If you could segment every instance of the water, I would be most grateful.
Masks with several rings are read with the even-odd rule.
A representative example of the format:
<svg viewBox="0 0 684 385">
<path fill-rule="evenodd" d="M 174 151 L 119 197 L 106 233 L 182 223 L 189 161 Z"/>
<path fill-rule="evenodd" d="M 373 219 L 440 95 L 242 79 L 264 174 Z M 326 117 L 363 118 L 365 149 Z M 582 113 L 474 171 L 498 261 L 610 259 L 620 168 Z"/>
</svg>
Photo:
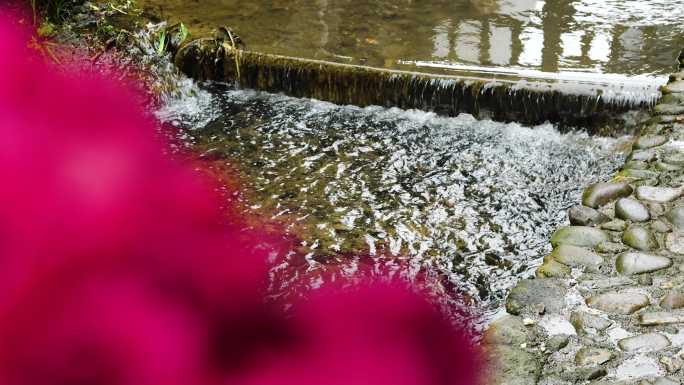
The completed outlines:
<svg viewBox="0 0 684 385">
<path fill-rule="evenodd" d="M 375 107 L 360 108 L 229 88 L 216 84 L 207 86 L 196 97 L 174 100 L 158 113 L 160 118 L 182 128 L 184 139 L 201 151 L 211 149 L 214 157 L 222 153 L 223 162 L 237 169 L 245 185 L 241 199 L 247 212 L 284 224 L 288 233 L 302 242 L 293 252 L 304 257 L 304 269 L 309 273 L 341 265 L 340 274 L 353 275 L 360 260 L 354 256 L 369 256 L 373 262 L 406 261 L 404 275 L 410 279 L 424 268 L 439 275 L 487 312 L 494 312 L 518 278 L 530 276 L 550 249 L 548 241 L 551 232 L 566 221 L 566 210 L 579 201 L 582 188 L 613 173 L 624 158 L 617 150 L 621 140 L 592 137 L 582 133 L 559 133 L 551 124 L 533 127 L 476 120 L 467 114 L 450 119 L 423 112 Z M 314 273 L 307 285 L 315 288 L 321 281 Z"/>
<path fill-rule="evenodd" d="M 371 2 L 359 0 L 256 0 L 247 2 L 236 0 L 140 0 L 140 4 L 161 17 L 185 21 L 195 35 L 208 35 L 216 26 L 229 25 L 242 36 L 250 49 L 262 52 L 380 67 L 428 71 L 476 71 L 493 68 L 522 71 L 526 77 L 539 72 L 560 74 L 581 72 L 590 74 L 665 75 L 675 70 L 675 59 L 684 46 L 684 7 L 681 0 L 453 0 L 398 1 L 380 0 Z"/>
</svg>

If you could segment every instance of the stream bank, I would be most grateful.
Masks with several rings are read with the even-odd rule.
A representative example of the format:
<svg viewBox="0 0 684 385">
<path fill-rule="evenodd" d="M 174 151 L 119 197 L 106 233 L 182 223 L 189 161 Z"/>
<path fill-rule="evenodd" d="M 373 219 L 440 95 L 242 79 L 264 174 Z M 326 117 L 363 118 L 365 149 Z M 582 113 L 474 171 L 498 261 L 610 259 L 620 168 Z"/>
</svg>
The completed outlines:
<svg viewBox="0 0 684 385">
<path fill-rule="evenodd" d="M 572 385 L 577 384 L 608 385 L 681 385 L 684 362 L 684 196 L 684 55 L 680 58 L 682 71 L 672 75 L 670 84 L 664 89 L 665 96 L 655 108 L 655 115 L 642 129 L 622 170 L 610 180 L 589 186 L 584 192 L 581 205 L 571 208 L 567 213 L 572 226 L 558 229 L 550 239 L 555 250 L 545 258 L 534 279 L 520 281 L 506 299 L 507 314 L 495 321 L 486 332 L 484 341 L 499 366 L 492 377 L 496 385 Z"/>
</svg>

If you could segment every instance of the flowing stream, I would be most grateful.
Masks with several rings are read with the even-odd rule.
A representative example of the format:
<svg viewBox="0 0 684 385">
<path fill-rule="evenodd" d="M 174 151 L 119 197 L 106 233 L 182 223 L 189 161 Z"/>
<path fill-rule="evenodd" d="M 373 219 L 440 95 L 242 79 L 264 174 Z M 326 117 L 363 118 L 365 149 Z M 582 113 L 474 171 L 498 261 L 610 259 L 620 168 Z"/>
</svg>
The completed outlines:
<svg viewBox="0 0 684 385">
<path fill-rule="evenodd" d="M 331 264 L 345 264 L 342 274 L 354 274 L 359 256 L 368 256 L 378 264 L 397 259 L 406 262 L 409 280 L 425 267 L 441 275 L 488 314 L 494 313 L 518 278 L 530 276 L 549 250 L 548 236 L 566 220 L 566 210 L 579 201 L 582 187 L 611 175 L 622 161 L 618 139 L 591 137 L 581 132 L 560 133 L 550 124 L 533 127 L 476 120 L 468 115 L 446 118 L 423 112 L 376 107 L 360 108 L 231 88 L 225 85 L 209 84 L 195 97 L 173 100 L 157 113 L 161 119 L 181 128 L 185 140 L 236 168 L 245 184 L 243 198 L 246 210 L 284 224 L 289 234 L 302 242 L 294 251 L 305 256 L 307 271 L 324 269 Z M 306 284 L 313 289 L 320 284 L 320 278 L 314 275 Z"/>
<path fill-rule="evenodd" d="M 591 137 L 581 131 L 560 132 L 551 124 L 532 127 L 476 119 L 468 115 L 447 118 L 424 112 L 376 107 L 360 108 L 237 89 L 221 84 L 203 84 L 200 91 L 169 99 L 157 114 L 161 120 L 177 126 L 187 144 L 236 170 L 244 186 L 240 199 L 246 212 L 283 224 L 288 234 L 299 241 L 289 256 L 298 255 L 274 267 L 274 295 L 291 290 L 296 275 L 298 284 L 314 289 L 322 284 L 322 277 L 315 272 L 335 269 L 337 275 L 354 276 L 364 264 L 389 270 L 411 280 L 428 270 L 442 287 L 451 286 L 481 310 L 485 320 L 498 311 L 510 288 L 521 278 L 530 277 L 550 248 L 549 235 L 567 221 L 566 210 L 580 201 L 580 192 L 590 183 L 608 178 L 623 161 L 624 138 Z M 684 8 L 679 0 L 597 0 L 557 1 L 465 0 L 395 1 L 261 0 L 250 2 L 227 0 L 172 1 L 140 0 L 147 12 L 168 20 L 185 22 L 195 36 L 208 35 L 215 28 L 226 24 L 238 31 L 250 50 L 346 63 L 407 70 L 536 81 L 565 80 L 564 89 L 571 94 L 578 84 L 597 82 L 607 84 L 617 97 L 649 101 L 658 96 L 658 88 L 675 68 L 675 60 L 684 44 Z"/>
</svg>

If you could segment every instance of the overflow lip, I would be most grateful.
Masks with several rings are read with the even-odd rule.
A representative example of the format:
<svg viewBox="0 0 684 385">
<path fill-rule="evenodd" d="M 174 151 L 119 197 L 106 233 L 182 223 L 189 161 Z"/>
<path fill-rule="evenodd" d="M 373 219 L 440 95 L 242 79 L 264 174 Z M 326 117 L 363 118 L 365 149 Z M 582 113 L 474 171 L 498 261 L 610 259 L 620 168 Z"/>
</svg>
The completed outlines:
<svg viewBox="0 0 684 385">
<path fill-rule="evenodd" d="M 583 127 L 591 133 L 605 135 L 624 134 L 626 125 L 623 115 L 631 110 L 650 110 L 661 96 L 660 90 L 640 99 L 632 93 L 620 96 L 610 92 L 599 82 L 552 79 L 517 79 L 505 76 L 497 77 L 439 74 L 364 66 L 235 49 L 228 43 L 205 37 L 193 40 L 180 47 L 173 58 L 177 67 L 188 76 L 200 81 L 208 80 L 234 83 L 241 87 L 298 97 L 317 99 L 343 105 L 398 107 L 406 109 L 418 109 L 448 116 L 468 113 L 480 118 L 534 125 L 547 122 L 556 123 L 563 129 Z"/>
</svg>

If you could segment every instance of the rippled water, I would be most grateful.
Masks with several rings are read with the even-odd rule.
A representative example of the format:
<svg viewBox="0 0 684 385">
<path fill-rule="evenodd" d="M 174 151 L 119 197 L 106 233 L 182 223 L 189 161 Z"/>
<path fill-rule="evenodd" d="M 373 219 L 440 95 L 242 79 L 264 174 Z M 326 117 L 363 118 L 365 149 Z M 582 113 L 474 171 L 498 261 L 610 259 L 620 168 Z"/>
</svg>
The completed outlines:
<svg viewBox="0 0 684 385">
<path fill-rule="evenodd" d="M 452 69 L 456 66 L 483 67 L 502 67 L 549 72 L 576 72 L 624 74 L 667 74 L 675 70 L 675 59 L 684 46 L 684 7 L 681 0 L 442 0 L 407 1 L 376 0 L 371 2 L 359 0 L 256 0 L 247 2 L 238 0 L 139 0 L 141 5 L 164 18 L 185 21 L 196 35 L 209 34 L 216 26 L 229 25 L 241 34 L 249 48 L 256 51 L 382 67 L 406 69 L 425 69 L 425 64 L 431 64 L 430 72 L 439 66 Z"/>
<path fill-rule="evenodd" d="M 248 210 L 287 224 L 288 231 L 302 242 L 297 251 L 305 256 L 309 270 L 324 269 L 326 265 L 354 255 L 372 255 L 377 262 L 389 257 L 409 261 L 412 266 L 428 265 L 485 308 L 494 310 L 517 279 L 531 274 L 549 248 L 548 239 L 554 229 L 566 221 L 566 209 L 578 202 L 581 188 L 612 173 L 621 162 L 623 156 L 615 151 L 617 139 L 593 138 L 581 133 L 561 134 L 549 124 L 532 128 L 479 120 L 466 115 L 446 119 L 430 113 L 375 107 L 359 108 L 262 93 L 234 90 L 211 84 L 198 98 L 173 101 L 158 113 L 161 118 L 182 128 L 187 141 L 224 159 L 238 170 L 246 183 L 244 197 Z"/>
</svg>

